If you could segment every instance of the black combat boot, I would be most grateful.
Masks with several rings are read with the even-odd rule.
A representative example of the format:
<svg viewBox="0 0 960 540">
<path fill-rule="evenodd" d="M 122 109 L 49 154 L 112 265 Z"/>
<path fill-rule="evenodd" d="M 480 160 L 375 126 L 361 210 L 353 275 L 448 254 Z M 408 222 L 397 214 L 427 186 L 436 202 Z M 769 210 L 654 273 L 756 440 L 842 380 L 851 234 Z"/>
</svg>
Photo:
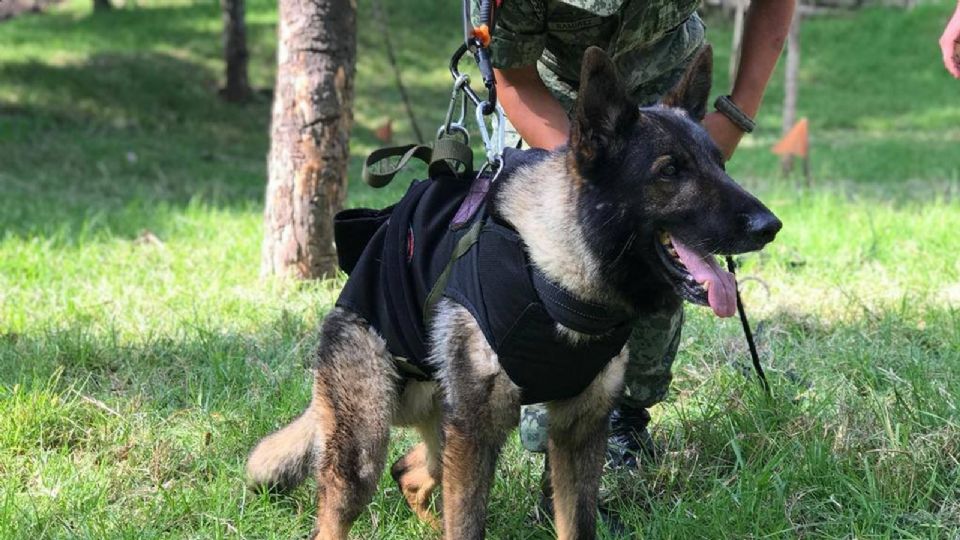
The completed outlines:
<svg viewBox="0 0 960 540">
<path fill-rule="evenodd" d="M 607 458 L 607 468 L 613 469 L 625 467 L 630 468 L 637 468 L 639 460 L 647 460 L 654 461 L 656 457 L 656 450 L 651 436 L 647 428 L 651 418 L 649 412 L 644 408 L 621 403 L 612 413 L 610 419 L 610 434 L 608 439 Z"/>
</svg>

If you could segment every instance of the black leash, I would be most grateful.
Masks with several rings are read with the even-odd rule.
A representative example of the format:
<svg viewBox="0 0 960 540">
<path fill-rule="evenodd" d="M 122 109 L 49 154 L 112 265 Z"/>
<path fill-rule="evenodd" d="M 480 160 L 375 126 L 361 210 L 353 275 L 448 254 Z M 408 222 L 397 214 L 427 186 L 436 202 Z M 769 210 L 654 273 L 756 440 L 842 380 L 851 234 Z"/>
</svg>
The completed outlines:
<svg viewBox="0 0 960 540">
<path fill-rule="evenodd" d="M 770 387 L 761 364 L 751 329 L 745 311 L 738 286 L 736 286 L 736 300 L 739 316 L 748 345 L 755 371 L 767 396 L 771 396 Z M 726 256 L 727 270 L 735 275 L 736 266 L 731 256 Z"/>
</svg>

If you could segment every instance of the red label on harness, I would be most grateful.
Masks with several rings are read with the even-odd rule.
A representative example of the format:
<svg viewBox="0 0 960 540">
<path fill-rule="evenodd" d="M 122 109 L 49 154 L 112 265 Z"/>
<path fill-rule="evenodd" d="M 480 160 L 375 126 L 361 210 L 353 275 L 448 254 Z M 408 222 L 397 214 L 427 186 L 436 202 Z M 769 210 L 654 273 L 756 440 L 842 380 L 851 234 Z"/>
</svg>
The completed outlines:
<svg viewBox="0 0 960 540">
<path fill-rule="evenodd" d="M 407 262 L 410 263 L 413 257 L 414 251 L 415 242 L 414 235 L 412 228 L 408 228 L 407 243 Z"/>
</svg>

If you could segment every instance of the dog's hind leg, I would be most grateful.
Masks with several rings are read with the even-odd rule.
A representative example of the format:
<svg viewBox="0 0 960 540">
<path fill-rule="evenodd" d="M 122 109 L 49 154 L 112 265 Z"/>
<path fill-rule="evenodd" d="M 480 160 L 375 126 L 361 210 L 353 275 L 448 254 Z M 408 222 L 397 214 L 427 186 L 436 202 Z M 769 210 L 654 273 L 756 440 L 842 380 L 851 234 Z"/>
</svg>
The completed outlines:
<svg viewBox="0 0 960 540">
<path fill-rule="evenodd" d="M 416 426 L 424 441 L 416 445 L 394 463 L 391 469 L 391 475 L 403 494 L 409 506 L 421 520 L 436 528 L 440 526 L 439 521 L 430 508 L 430 497 L 441 481 L 442 469 L 440 458 L 439 421 L 435 418 Z"/>
<path fill-rule="evenodd" d="M 276 484 L 283 481 L 287 487 L 300 481 L 311 463 L 317 474 L 318 508 L 313 538 L 320 540 L 345 540 L 352 524 L 373 496 L 386 459 L 390 424 L 397 401 L 397 371 L 383 341 L 363 320 L 351 313 L 336 308 L 324 322 L 316 357 L 313 399 L 307 412 L 289 426 L 263 440 L 251 454 L 248 464 L 248 474 L 254 484 Z"/>
<path fill-rule="evenodd" d="M 373 497 L 385 464 L 391 423 L 397 403 L 397 370 L 383 340 L 361 319 L 343 311 L 343 317 L 329 317 L 322 328 L 321 343 L 316 365 L 316 383 L 314 391 L 314 406 L 319 409 L 326 436 L 322 439 L 317 469 L 318 506 L 315 531 L 317 540 L 345 539 L 352 524 Z"/>
<path fill-rule="evenodd" d="M 440 380 L 444 398 L 443 434 L 443 507 L 444 537 L 448 540 L 473 540 L 483 538 L 488 494 L 492 485 L 498 454 L 509 432 L 519 421 L 520 391 L 503 371 L 475 321 L 465 309 L 445 301 L 437 318 L 444 321 L 435 331 L 435 359 L 440 367 Z"/>
<path fill-rule="evenodd" d="M 548 403 L 549 419 L 548 433 L 549 437 L 548 447 L 554 503 L 555 522 L 558 540 L 579 540 L 596 538 L 597 499 L 606 445 L 608 419 L 613 406 L 622 389 L 626 358 L 626 354 L 620 353 L 579 396 L 566 400 Z"/>
</svg>

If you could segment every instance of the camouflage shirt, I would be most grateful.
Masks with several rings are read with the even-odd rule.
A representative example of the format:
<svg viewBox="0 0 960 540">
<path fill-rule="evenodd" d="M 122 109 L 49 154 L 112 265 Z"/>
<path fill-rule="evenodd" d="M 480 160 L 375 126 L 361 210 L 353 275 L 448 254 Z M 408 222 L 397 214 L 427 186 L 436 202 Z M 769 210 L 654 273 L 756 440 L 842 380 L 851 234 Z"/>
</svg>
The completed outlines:
<svg viewBox="0 0 960 540">
<path fill-rule="evenodd" d="M 695 13 L 700 0 L 504 0 L 498 12 L 497 25 L 492 37 L 491 51 L 495 68 L 507 68 L 536 65 L 545 83 L 568 110 L 572 105 L 578 83 L 580 63 L 584 51 L 590 46 L 598 46 L 606 50 L 617 66 L 634 98 L 642 104 L 649 104 L 669 89 L 682 73 L 683 68 L 704 40 L 704 26 Z"/>
</svg>

